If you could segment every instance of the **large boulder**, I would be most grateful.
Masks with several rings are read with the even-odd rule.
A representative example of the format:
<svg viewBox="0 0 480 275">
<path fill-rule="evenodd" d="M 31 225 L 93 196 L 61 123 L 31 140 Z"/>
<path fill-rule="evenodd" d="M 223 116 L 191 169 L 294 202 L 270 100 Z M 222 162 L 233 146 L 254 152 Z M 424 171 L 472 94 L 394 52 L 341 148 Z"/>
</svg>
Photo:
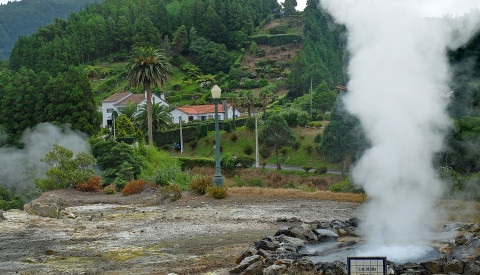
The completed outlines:
<svg viewBox="0 0 480 275">
<path fill-rule="evenodd" d="M 464 263 L 457 259 L 453 259 L 455 258 L 451 259 L 447 259 L 443 268 L 444 273 L 455 273 L 462 274 L 463 272 L 464 267 Z"/>
<path fill-rule="evenodd" d="M 286 236 L 293 237 L 309 241 L 318 241 L 318 239 L 316 235 L 311 231 L 307 229 L 303 226 L 293 225 L 295 226 L 284 227 L 279 230 L 275 235 L 276 236 L 284 235 Z"/>
<path fill-rule="evenodd" d="M 317 237 L 319 241 L 328 241 L 337 240 L 339 237 L 339 235 L 334 232 L 327 229 L 314 229 L 315 234 L 317 234 Z"/>
<path fill-rule="evenodd" d="M 437 273 L 441 273 L 443 269 L 443 267 L 445 263 L 443 260 L 439 259 L 435 260 L 421 263 L 421 266 L 430 272 L 435 274 Z"/>
<path fill-rule="evenodd" d="M 46 204 L 34 202 L 30 202 L 29 204 L 25 204 L 24 207 L 25 212 L 34 215 L 45 217 L 58 218 L 61 210 L 61 208 L 58 204 L 54 203 Z"/>
<path fill-rule="evenodd" d="M 254 255 L 245 258 L 234 268 L 230 270 L 230 274 L 240 274 L 244 275 L 249 274 L 262 274 L 262 272 L 258 273 L 254 273 L 258 268 L 259 264 L 256 263 L 260 261 L 260 265 L 263 266 L 263 260 L 261 256 L 259 255 Z M 248 273 L 244 273 L 247 271 L 248 269 Z M 254 266 L 251 268 L 252 264 Z"/>
<path fill-rule="evenodd" d="M 263 270 L 263 275 L 284 275 L 287 269 L 288 268 L 284 265 L 281 265 L 273 264 Z"/>
</svg>

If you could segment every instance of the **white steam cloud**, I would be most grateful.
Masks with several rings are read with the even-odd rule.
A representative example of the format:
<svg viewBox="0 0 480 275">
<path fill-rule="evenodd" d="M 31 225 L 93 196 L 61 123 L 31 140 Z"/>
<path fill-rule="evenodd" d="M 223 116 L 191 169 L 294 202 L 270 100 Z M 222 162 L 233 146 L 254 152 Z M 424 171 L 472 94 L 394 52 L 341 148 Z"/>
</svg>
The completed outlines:
<svg viewBox="0 0 480 275">
<path fill-rule="evenodd" d="M 25 145 L 23 149 L 9 148 L 0 148 L 0 185 L 16 193 L 21 193 L 31 191 L 35 189 L 34 178 L 44 178 L 49 166 L 39 161 L 44 158 L 46 153 L 52 150 L 53 144 L 57 144 L 67 148 L 74 152 L 75 154 L 81 151 L 89 152 L 90 147 L 83 134 L 70 129 L 62 129 L 47 123 L 42 123 L 31 129 L 26 130 L 22 137 L 21 142 Z"/>
<path fill-rule="evenodd" d="M 405 257 L 421 256 L 425 249 L 411 249 L 413 245 L 421 248 L 432 236 L 431 229 L 435 226 L 436 218 L 434 203 L 441 193 L 441 185 L 432 164 L 433 155 L 443 149 L 443 138 L 451 123 L 446 111 L 449 99 L 443 95 L 449 91 L 450 71 L 446 54 L 448 47 L 452 49 L 463 44 L 478 30 L 479 14 L 478 9 L 461 18 L 451 16 L 447 18 L 426 18 L 438 14 L 440 7 L 448 8 L 452 3 L 466 10 L 476 6 L 466 1 L 433 1 L 439 5 L 431 9 L 432 1 L 406 0 L 321 0 L 321 5 L 340 23 L 346 26 L 348 34 L 348 49 L 350 54 L 348 92 L 344 100 L 348 111 L 358 117 L 366 135 L 372 146 L 355 165 L 352 174 L 354 181 L 364 187 L 369 199 L 366 209 L 363 230 L 369 246 L 368 254 L 380 251 L 390 258 L 401 261 Z"/>
</svg>

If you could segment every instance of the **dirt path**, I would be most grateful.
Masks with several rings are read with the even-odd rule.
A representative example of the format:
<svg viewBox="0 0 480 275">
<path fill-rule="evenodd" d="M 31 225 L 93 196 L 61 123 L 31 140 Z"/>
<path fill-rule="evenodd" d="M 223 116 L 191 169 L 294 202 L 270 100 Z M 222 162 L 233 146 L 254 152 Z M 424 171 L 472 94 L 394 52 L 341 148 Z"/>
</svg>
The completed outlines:
<svg viewBox="0 0 480 275">
<path fill-rule="evenodd" d="M 62 213 L 75 214 L 75 219 L 63 216 L 59 219 L 46 218 L 30 215 L 22 211 L 14 210 L 3 213 L 8 220 L 0 221 L 0 274 L 109 274 L 227 274 L 227 270 L 234 266 L 234 260 L 248 245 L 274 232 L 284 225 L 301 221 L 308 222 L 348 218 L 358 216 L 360 203 L 316 199 L 311 193 L 283 192 L 276 193 L 270 189 L 247 191 L 231 188 L 228 199 L 220 200 L 186 193 L 180 201 L 152 205 L 153 196 L 145 194 L 125 197 L 120 195 L 111 196 L 83 193 L 72 190 L 65 190 L 48 193 L 41 197 L 38 201 L 62 203 L 66 208 Z M 478 219 L 478 204 L 459 205 L 449 200 L 446 218 L 451 219 Z M 474 210 L 470 216 L 459 215 L 459 211 L 468 207 Z"/>
</svg>

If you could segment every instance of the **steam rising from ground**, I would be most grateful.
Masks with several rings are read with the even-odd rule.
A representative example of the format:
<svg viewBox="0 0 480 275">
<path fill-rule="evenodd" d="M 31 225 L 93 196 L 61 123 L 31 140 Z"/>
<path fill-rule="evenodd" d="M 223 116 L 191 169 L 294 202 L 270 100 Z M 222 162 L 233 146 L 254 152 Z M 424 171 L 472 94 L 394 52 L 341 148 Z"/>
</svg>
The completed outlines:
<svg viewBox="0 0 480 275">
<path fill-rule="evenodd" d="M 33 190 L 35 185 L 33 180 L 35 177 L 44 178 L 49 166 L 39 161 L 52 149 L 54 143 L 65 147 L 76 153 L 83 151 L 88 152 L 90 148 L 89 144 L 81 133 L 68 129 L 61 129 L 48 123 L 44 123 L 36 126 L 35 128 L 26 130 L 21 140 L 25 145 L 23 149 L 9 148 L 0 148 L 0 185 L 16 193 L 21 193 Z"/>
<path fill-rule="evenodd" d="M 473 12 L 462 18 L 427 18 L 418 15 L 432 15 L 423 7 L 428 1 L 371 0 L 367 1 L 351 0 L 321 0 L 321 5 L 340 23 L 348 28 L 348 49 L 350 53 L 348 94 L 345 98 L 345 105 L 350 112 L 359 118 L 364 131 L 372 146 L 355 165 L 352 176 L 355 182 L 363 186 L 368 195 L 369 201 L 366 208 L 363 230 L 371 249 L 363 252 L 367 254 L 381 251 L 391 258 L 402 258 L 402 247 L 410 247 L 406 256 L 413 256 L 412 252 L 424 253 L 423 249 L 412 250 L 411 246 L 423 247 L 424 242 L 432 238 L 432 229 L 435 224 L 436 212 L 433 205 L 441 193 L 441 186 L 432 165 L 433 155 L 443 149 L 443 137 L 450 124 L 446 111 L 449 99 L 441 96 L 449 90 L 450 72 L 446 51 L 462 45 L 478 28 L 479 11 Z M 468 1 L 451 1 L 458 6 L 473 3 Z M 435 1 L 444 4 L 449 1 Z"/>
</svg>

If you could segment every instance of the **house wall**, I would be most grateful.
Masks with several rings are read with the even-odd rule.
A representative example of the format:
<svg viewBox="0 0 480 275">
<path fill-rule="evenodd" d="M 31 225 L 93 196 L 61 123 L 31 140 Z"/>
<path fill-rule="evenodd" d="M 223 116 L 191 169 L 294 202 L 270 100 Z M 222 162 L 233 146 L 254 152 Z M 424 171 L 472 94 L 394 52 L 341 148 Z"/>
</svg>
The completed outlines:
<svg viewBox="0 0 480 275">
<path fill-rule="evenodd" d="M 197 114 L 190 115 L 183 112 L 177 109 L 175 109 L 170 112 L 170 114 L 173 119 L 172 123 L 178 124 L 180 119 L 178 117 L 182 117 L 183 122 L 186 123 L 189 121 L 189 116 L 193 116 L 193 120 L 201 120 L 201 116 L 205 116 L 207 121 L 209 119 L 214 119 L 215 113 Z M 219 115 L 219 120 L 224 120 L 224 114 L 225 113 L 221 112 L 217 115 Z M 233 114 L 233 109 L 229 107 L 229 113 L 228 117 L 231 118 Z M 237 117 L 240 115 L 240 112 L 236 111 Z"/>
</svg>

